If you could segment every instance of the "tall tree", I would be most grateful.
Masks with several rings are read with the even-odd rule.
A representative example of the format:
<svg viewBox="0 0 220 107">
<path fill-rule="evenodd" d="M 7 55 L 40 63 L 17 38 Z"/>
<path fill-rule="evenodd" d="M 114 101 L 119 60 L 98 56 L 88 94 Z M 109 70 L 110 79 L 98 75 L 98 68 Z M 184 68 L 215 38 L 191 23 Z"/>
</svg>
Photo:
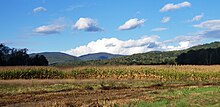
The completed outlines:
<svg viewBox="0 0 220 107">
<path fill-rule="evenodd" d="M 33 65 L 42 66 L 46 66 L 48 65 L 48 61 L 47 60 L 43 55 L 39 56 L 39 55 L 34 56 L 34 58 L 30 58 L 28 54 L 27 53 L 28 49 L 24 48 L 26 49 L 20 49 L 10 48 L 4 45 L 5 44 L 0 44 L 0 66 L 22 66 Z"/>
</svg>

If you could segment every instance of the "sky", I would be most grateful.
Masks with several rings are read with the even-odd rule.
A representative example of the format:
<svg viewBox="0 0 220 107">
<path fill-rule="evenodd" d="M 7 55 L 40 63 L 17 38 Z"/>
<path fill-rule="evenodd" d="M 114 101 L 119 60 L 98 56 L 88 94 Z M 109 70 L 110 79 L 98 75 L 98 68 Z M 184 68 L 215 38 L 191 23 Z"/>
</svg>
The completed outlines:
<svg viewBox="0 0 220 107">
<path fill-rule="evenodd" d="M 149 0 L 0 0 L 0 42 L 10 47 L 19 48 L 28 48 L 28 53 L 49 52 L 63 52 L 71 55 L 78 56 L 91 53 L 105 52 L 115 54 L 131 55 L 132 54 L 153 51 L 168 51 L 185 49 L 200 44 L 208 43 L 220 40 L 220 12 L 219 0 Z"/>
</svg>

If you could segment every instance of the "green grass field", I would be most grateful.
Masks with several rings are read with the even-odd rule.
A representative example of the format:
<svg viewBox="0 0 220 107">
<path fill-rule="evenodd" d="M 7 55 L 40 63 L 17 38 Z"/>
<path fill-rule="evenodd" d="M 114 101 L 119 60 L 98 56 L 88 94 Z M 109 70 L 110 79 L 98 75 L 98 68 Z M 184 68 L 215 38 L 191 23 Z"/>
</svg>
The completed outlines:
<svg viewBox="0 0 220 107">
<path fill-rule="evenodd" d="M 168 107 L 176 107 L 174 106 L 183 107 L 194 106 L 198 107 L 203 106 L 207 106 L 220 107 L 220 66 L 217 65 L 213 66 L 174 66 L 158 65 L 156 66 L 119 66 L 89 67 L 0 67 L 0 106 L 77 106 L 106 106 L 145 107 Z"/>
</svg>

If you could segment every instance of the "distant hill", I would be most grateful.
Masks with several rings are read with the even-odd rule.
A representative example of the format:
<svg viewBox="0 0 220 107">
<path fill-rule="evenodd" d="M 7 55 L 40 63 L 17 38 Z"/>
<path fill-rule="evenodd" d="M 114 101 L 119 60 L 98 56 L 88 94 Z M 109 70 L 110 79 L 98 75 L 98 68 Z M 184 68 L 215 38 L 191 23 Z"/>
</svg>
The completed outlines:
<svg viewBox="0 0 220 107">
<path fill-rule="evenodd" d="M 44 52 L 40 53 L 36 53 L 30 54 L 30 56 L 37 55 L 35 54 L 44 55 L 48 61 L 50 65 L 59 63 L 63 63 L 74 62 L 80 61 L 81 60 L 77 58 L 77 57 L 69 55 L 64 53 L 58 52 Z"/>
<path fill-rule="evenodd" d="M 123 56 L 125 55 L 112 54 L 103 52 L 99 52 L 101 53 L 96 53 L 84 55 L 77 57 L 80 59 L 84 61 L 91 60 L 104 60 L 118 57 Z"/>
</svg>

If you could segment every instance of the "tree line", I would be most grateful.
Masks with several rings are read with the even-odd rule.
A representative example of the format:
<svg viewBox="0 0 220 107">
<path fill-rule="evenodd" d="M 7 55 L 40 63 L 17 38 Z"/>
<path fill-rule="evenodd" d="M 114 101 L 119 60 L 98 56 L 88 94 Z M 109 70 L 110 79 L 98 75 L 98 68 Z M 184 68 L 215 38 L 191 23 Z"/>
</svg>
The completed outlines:
<svg viewBox="0 0 220 107">
<path fill-rule="evenodd" d="M 218 48 L 214 48 L 210 49 L 212 48 L 207 49 L 191 50 L 186 53 L 183 53 L 179 55 L 176 59 L 176 62 L 179 64 L 183 64 L 198 65 L 207 65 L 220 64 L 220 47 Z"/>
<path fill-rule="evenodd" d="M 25 48 L 26 49 L 21 49 L 11 48 L 7 46 L 3 45 L 5 44 L 0 44 L 0 66 L 47 66 L 48 64 L 48 62 L 46 58 L 44 57 L 46 56 L 41 55 L 37 55 L 30 57 L 27 53 L 28 50 Z"/>
</svg>

